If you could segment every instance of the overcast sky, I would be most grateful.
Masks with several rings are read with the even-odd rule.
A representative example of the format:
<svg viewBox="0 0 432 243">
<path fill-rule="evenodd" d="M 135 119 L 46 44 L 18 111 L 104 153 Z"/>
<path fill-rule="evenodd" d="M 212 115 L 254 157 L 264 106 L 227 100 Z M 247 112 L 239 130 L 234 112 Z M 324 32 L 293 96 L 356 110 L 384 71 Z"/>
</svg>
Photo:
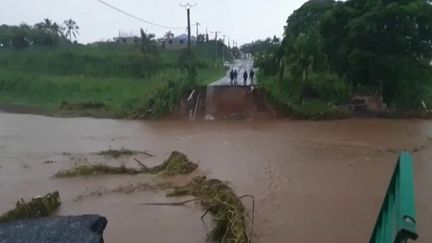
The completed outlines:
<svg viewBox="0 0 432 243">
<path fill-rule="evenodd" d="M 79 42 L 85 43 L 109 39 L 119 35 L 119 32 L 138 34 L 140 27 L 160 37 L 169 30 L 160 28 L 143 23 L 121 14 L 103 5 L 96 0 L 0 0 L 1 11 L 0 16 L 0 24 L 18 24 L 22 23 L 33 24 L 45 18 L 49 18 L 61 24 L 65 19 L 72 18 L 77 22 L 80 28 Z M 200 33 L 205 32 L 207 26 L 209 32 L 217 30 L 235 40 L 240 44 L 246 43 L 257 39 L 275 35 L 281 36 L 287 18 L 292 12 L 303 4 L 306 0 L 191 0 L 191 3 L 198 3 L 191 11 L 191 23 L 201 22 Z M 178 5 L 182 2 L 175 0 L 103 0 L 113 5 L 141 18 L 167 26 L 186 26 L 186 11 Z M 172 30 L 176 34 L 181 34 L 186 30 Z M 195 25 L 192 29 L 192 34 L 196 33 Z"/>
</svg>

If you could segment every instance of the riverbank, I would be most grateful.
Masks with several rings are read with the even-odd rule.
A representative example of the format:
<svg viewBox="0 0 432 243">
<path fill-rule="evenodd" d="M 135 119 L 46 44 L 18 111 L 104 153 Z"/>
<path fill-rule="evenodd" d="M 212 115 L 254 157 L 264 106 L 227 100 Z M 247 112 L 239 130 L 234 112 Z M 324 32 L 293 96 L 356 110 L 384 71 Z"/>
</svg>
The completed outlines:
<svg viewBox="0 0 432 243">
<path fill-rule="evenodd" d="M 147 106 L 151 99 L 157 100 L 156 93 L 169 91 L 169 87 L 173 87 L 172 93 L 168 94 L 166 105 L 171 107 L 162 107 L 161 114 L 167 113 L 171 109 L 178 105 L 180 98 L 184 95 L 184 91 L 192 87 L 187 86 L 185 75 L 178 71 L 172 70 L 146 80 L 136 79 L 108 78 L 101 78 L 77 76 L 39 76 L 17 75 L 15 79 L 8 79 L 14 87 L 4 91 L 0 91 L 0 109 L 4 112 L 38 114 L 60 117 L 85 117 L 108 118 L 133 118 L 142 108 Z M 214 69 L 198 71 L 198 78 L 200 84 L 206 84 L 224 75 L 224 69 Z M 0 72 L 0 77 L 5 79 L 4 73 Z"/>
<path fill-rule="evenodd" d="M 300 104 L 300 86 L 294 82 L 289 82 L 285 79 L 282 83 L 277 80 L 277 77 L 271 77 L 265 76 L 260 73 L 259 78 L 260 81 L 259 86 L 264 91 L 268 102 L 275 107 L 279 117 L 287 117 L 298 120 L 334 120 L 352 118 L 377 118 L 400 119 L 432 119 L 432 112 L 425 111 L 424 107 L 416 110 L 388 109 L 382 108 L 386 105 L 376 97 L 371 95 L 378 103 L 372 105 L 380 109 L 370 110 L 367 103 L 355 104 L 350 104 L 351 99 L 346 89 L 340 88 L 345 91 L 340 94 L 334 93 L 331 95 L 319 97 L 317 94 L 315 98 L 304 98 L 302 104 Z M 322 94 L 328 94 L 333 93 L 325 89 L 324 84 L 322 88 Z M 315 92 L 321 92 L 321 89 Z M 364 100 L 358 100 L 361 102 Z"/>
<path fill-rule="evenodd" d="M 208 53 L 213 49 L 202 46 L 194 48 L 196 64 L 196 74 L 192 83 L 187 73 L 180 65 L 184 62 L 182 50 L 160 50 L 158 56 L 152 57 L 147 57 L 142 54 L 139 46 L 112 46 L 106 47 L 78 45 L 66 48 L 29 49 L 20 51 L 0 50 L 0 108 L 5 111 L 23 113 L 33 113 L 65 117 L 83 116 L 117 118 L 126 118 L 135 116 L 139 113 L 145 112 L 153 106 L 159 110 L 153 109 L 154 114 L 150 114 L 151 118 L 170 113 L 178 103 L 185 91 L 196 85 L 205 85 L 223 76 L 226 69 L 213 69 L 213 60 Z M 156 95 L 165 96 L 166 100 L 159 100 Z"/>
</svg>

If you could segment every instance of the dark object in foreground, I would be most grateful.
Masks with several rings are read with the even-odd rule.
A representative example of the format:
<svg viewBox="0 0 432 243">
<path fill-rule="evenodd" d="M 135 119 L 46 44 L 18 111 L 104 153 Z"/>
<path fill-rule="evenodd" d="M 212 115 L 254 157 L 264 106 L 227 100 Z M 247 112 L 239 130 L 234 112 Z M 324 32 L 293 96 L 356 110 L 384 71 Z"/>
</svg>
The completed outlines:
<svg viewBox="0 0 432 243">
<path fill-rule="evenodd" d="M 46 195 L 42 197 L 37 197 L 28 202 L 26 202 L 22 199 L 16 203 L 16 207 L 8 212 L 0 216 L 0 223 L 10 222 L 13 221 L 23 219 L 36 218 L 50 216 L 61 204 L 59 192 L 55 191 Z M 2 238 L 0 236 L 0 243 L 1 241 Z"/>
<path fill-rule="evenodd" d="M 0 243 L 37 243 L 39 242 L 48 243 L 78 242 L 83 243 L 103 243 L 103 232 L 107 224 L 107 218 L 96 215 L 86 215 L 80 216 L 59 217 L 21 220 L 9 223 L 0 224 Z"/>
<path fill-rule="evenodd" d="M 413 160 L 411 154 L 407 152 L 402 152 L 400 156 L 388 187 L 387 192 L 371 237 L 369 243 L 396 243 L 407 242 L 409 239 L 414 240 L 418 239 L 417 231 L 414 186 L 414 179 Z"/>
</svg>

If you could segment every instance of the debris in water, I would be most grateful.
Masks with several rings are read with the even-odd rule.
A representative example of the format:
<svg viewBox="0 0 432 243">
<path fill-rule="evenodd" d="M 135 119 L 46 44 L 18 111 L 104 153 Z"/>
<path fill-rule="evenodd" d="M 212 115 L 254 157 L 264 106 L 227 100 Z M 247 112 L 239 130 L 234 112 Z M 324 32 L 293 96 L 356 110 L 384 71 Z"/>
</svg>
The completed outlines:
<svg viewBox="0 0 432 243">
<path fill-rule="evenodd" d="M 40 196 L 33 198 L 30 202 L 26 202 L 22 199 L 17 201 L 15 209 L 11 210 L 8 212 L 0 216 L 0 223 L 4 223 L 24 219 L 37 218 L 49 216 L 60 206 L 61 202 L 59 193 L 56 191 L 46 195 L 42 197 Z"/>
<path fill-rule="evenodd" d="M 165 189 L 172 188 L 172 184 L 170 183 L 161 183 L 153 185 L 154 184 L 146 183 L 139 183 L 135 184 L 132 184 L 111 189 L 100 187 L 93 191 L 78 195 L 74 200 L 75 201 L 81 201 L 88 198 L 95 197 L 99 197 L 106 194 L 116 193 L 120 193 L 129 194 L 140 191 L 155 191 Z"/>
<path fill-rule="evenodd" d="M 250 230 L 249 232 L 246 216 L 246 210 L 240 199 L 228 185 L 216 179 L 208 179 L 205 177 L 196 177 L 189 185 L 175 188 L 173 192 L 167 195 L 172 197 L 185 196 L 194 196 L 199 200 L 201 205 L 207 210 L 203 217 L 204 217 L 207 212 L 211 213 L 216 226 L 212 229 L 211 237 L 215 240 L 222 243 L 250 243 Z"/>
<path fill-rule="evenodd" d="M 119 167 L 105 165 L 101 164 L 91 165 L 82 165 L 66 170 L 61 170 L 54 176 L 62 178 L 67 177 L 87 176 L 91 175 L 108 174 L 121 174 L 134 175 L 146 173 L 153 174 L 157 174 L 169 176 L 179 175 L 184 174 L 188 174 L 194 171 L 198 166 L 198 165 L 192 162 L 182 153 L 174 151 L 168 159 L 164 161 L 161 165 L 153 167 L 148 167 L 135 158 L 135 160 L 141 165 L 141 169 L 128 168 L 123 165 Z"/>
<path fill-rule="evenodd" d="M 48 160 L 47 160 L 43 163 L 46 164 L 52 164 L 56 163 L 56 161 Z"/>
<path fill-rule="evenodd" d="M 143 173 L 143 171 L 131 168 L 128 168 L 123 165 L 118 167 L 99 164 L 95 164 L 97 165 L 82 165 L 66 170 L 61 170 L 54 176 L 57 177 L 62 178 L 69 177 L 86 176 L 104 174 L 123 174 L 134 175 L 138 174 Z"/>
<path fill-rule="evenodd" d="M 196 170 L 199 164 L 190 161 L 185 154 L 177 151 L 174 151 L 167 160 L 164 161 L 161 165 L 153 167 L 148 167 L 138 160 L 136 158 L 135 161 L 141 165 L 143 169 L 146 173 L 159 174 L 169 176 L 180 175 L 185 174 L 189 174 Z"/>
<path fill-rule="evenodd" d="M 145 151 L 137 151 L 131 150 L 124 148 L 119 149 L 121 150 L 117 150 L 111 149 L 97 153 L 97 155 L 103 155 L 101 156 L 111 157 L 116 159 L 123 156 L 130 156 L 140 154 L 144 154 L 150 157 L 154 157 L 155 156 Z"/>
</svg>

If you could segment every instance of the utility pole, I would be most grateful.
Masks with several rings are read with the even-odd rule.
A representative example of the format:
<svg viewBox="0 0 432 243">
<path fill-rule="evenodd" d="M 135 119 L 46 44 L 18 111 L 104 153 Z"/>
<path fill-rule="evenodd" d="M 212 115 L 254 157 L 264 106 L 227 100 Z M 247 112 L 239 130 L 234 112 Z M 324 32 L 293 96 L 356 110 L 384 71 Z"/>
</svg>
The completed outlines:
<svg viewBox="0 0 432 243">
<path fill-rule="evenodd" d="M 192 79 L 192 59 L 191 40 L 191 34 L 190 15 L 190 10 L 191 8 L 196 6 L 196 2 L 195 4 L 191 4 L 188 2 L 185 4 L 181 4 L 179 5 L 187 10 L 187 14 L 188 34 L 188 65 L 189 81 L 193 80 Z"/>
<path fill-rule="evenodd" d="M 191 4 L 188 2 L 185 4 L 181 4 L 179 5 L 187 10 L 187 14 L 188 34 L 188 47 L 189 57 L 191 54 L 191 33 L 190 16 L 190 10 L 191 8 L 196 6 L 196 2 L 195 4 Z"/>
<path fill-rule="evenodd" d="M 225 35 L 223 35 L 223 48 L 222 46 L 223 52 L 223 63 L 225 63 Z"/>
<path fill-rule="evenodd" d="M 216 69 L 217 67 L 217 39 L 218 33 L 222 33 L 219 31 L 214 31 L 210 33 L 214 33 L 215 35 L 215 48 L 214 63 Z"/>
<path fill-rule="evenodd" d="M 201 25 L 198 21 L 196 24 L 196 37 L 198 40 L 199 30 L 199 26 Z"/>
</svg>

